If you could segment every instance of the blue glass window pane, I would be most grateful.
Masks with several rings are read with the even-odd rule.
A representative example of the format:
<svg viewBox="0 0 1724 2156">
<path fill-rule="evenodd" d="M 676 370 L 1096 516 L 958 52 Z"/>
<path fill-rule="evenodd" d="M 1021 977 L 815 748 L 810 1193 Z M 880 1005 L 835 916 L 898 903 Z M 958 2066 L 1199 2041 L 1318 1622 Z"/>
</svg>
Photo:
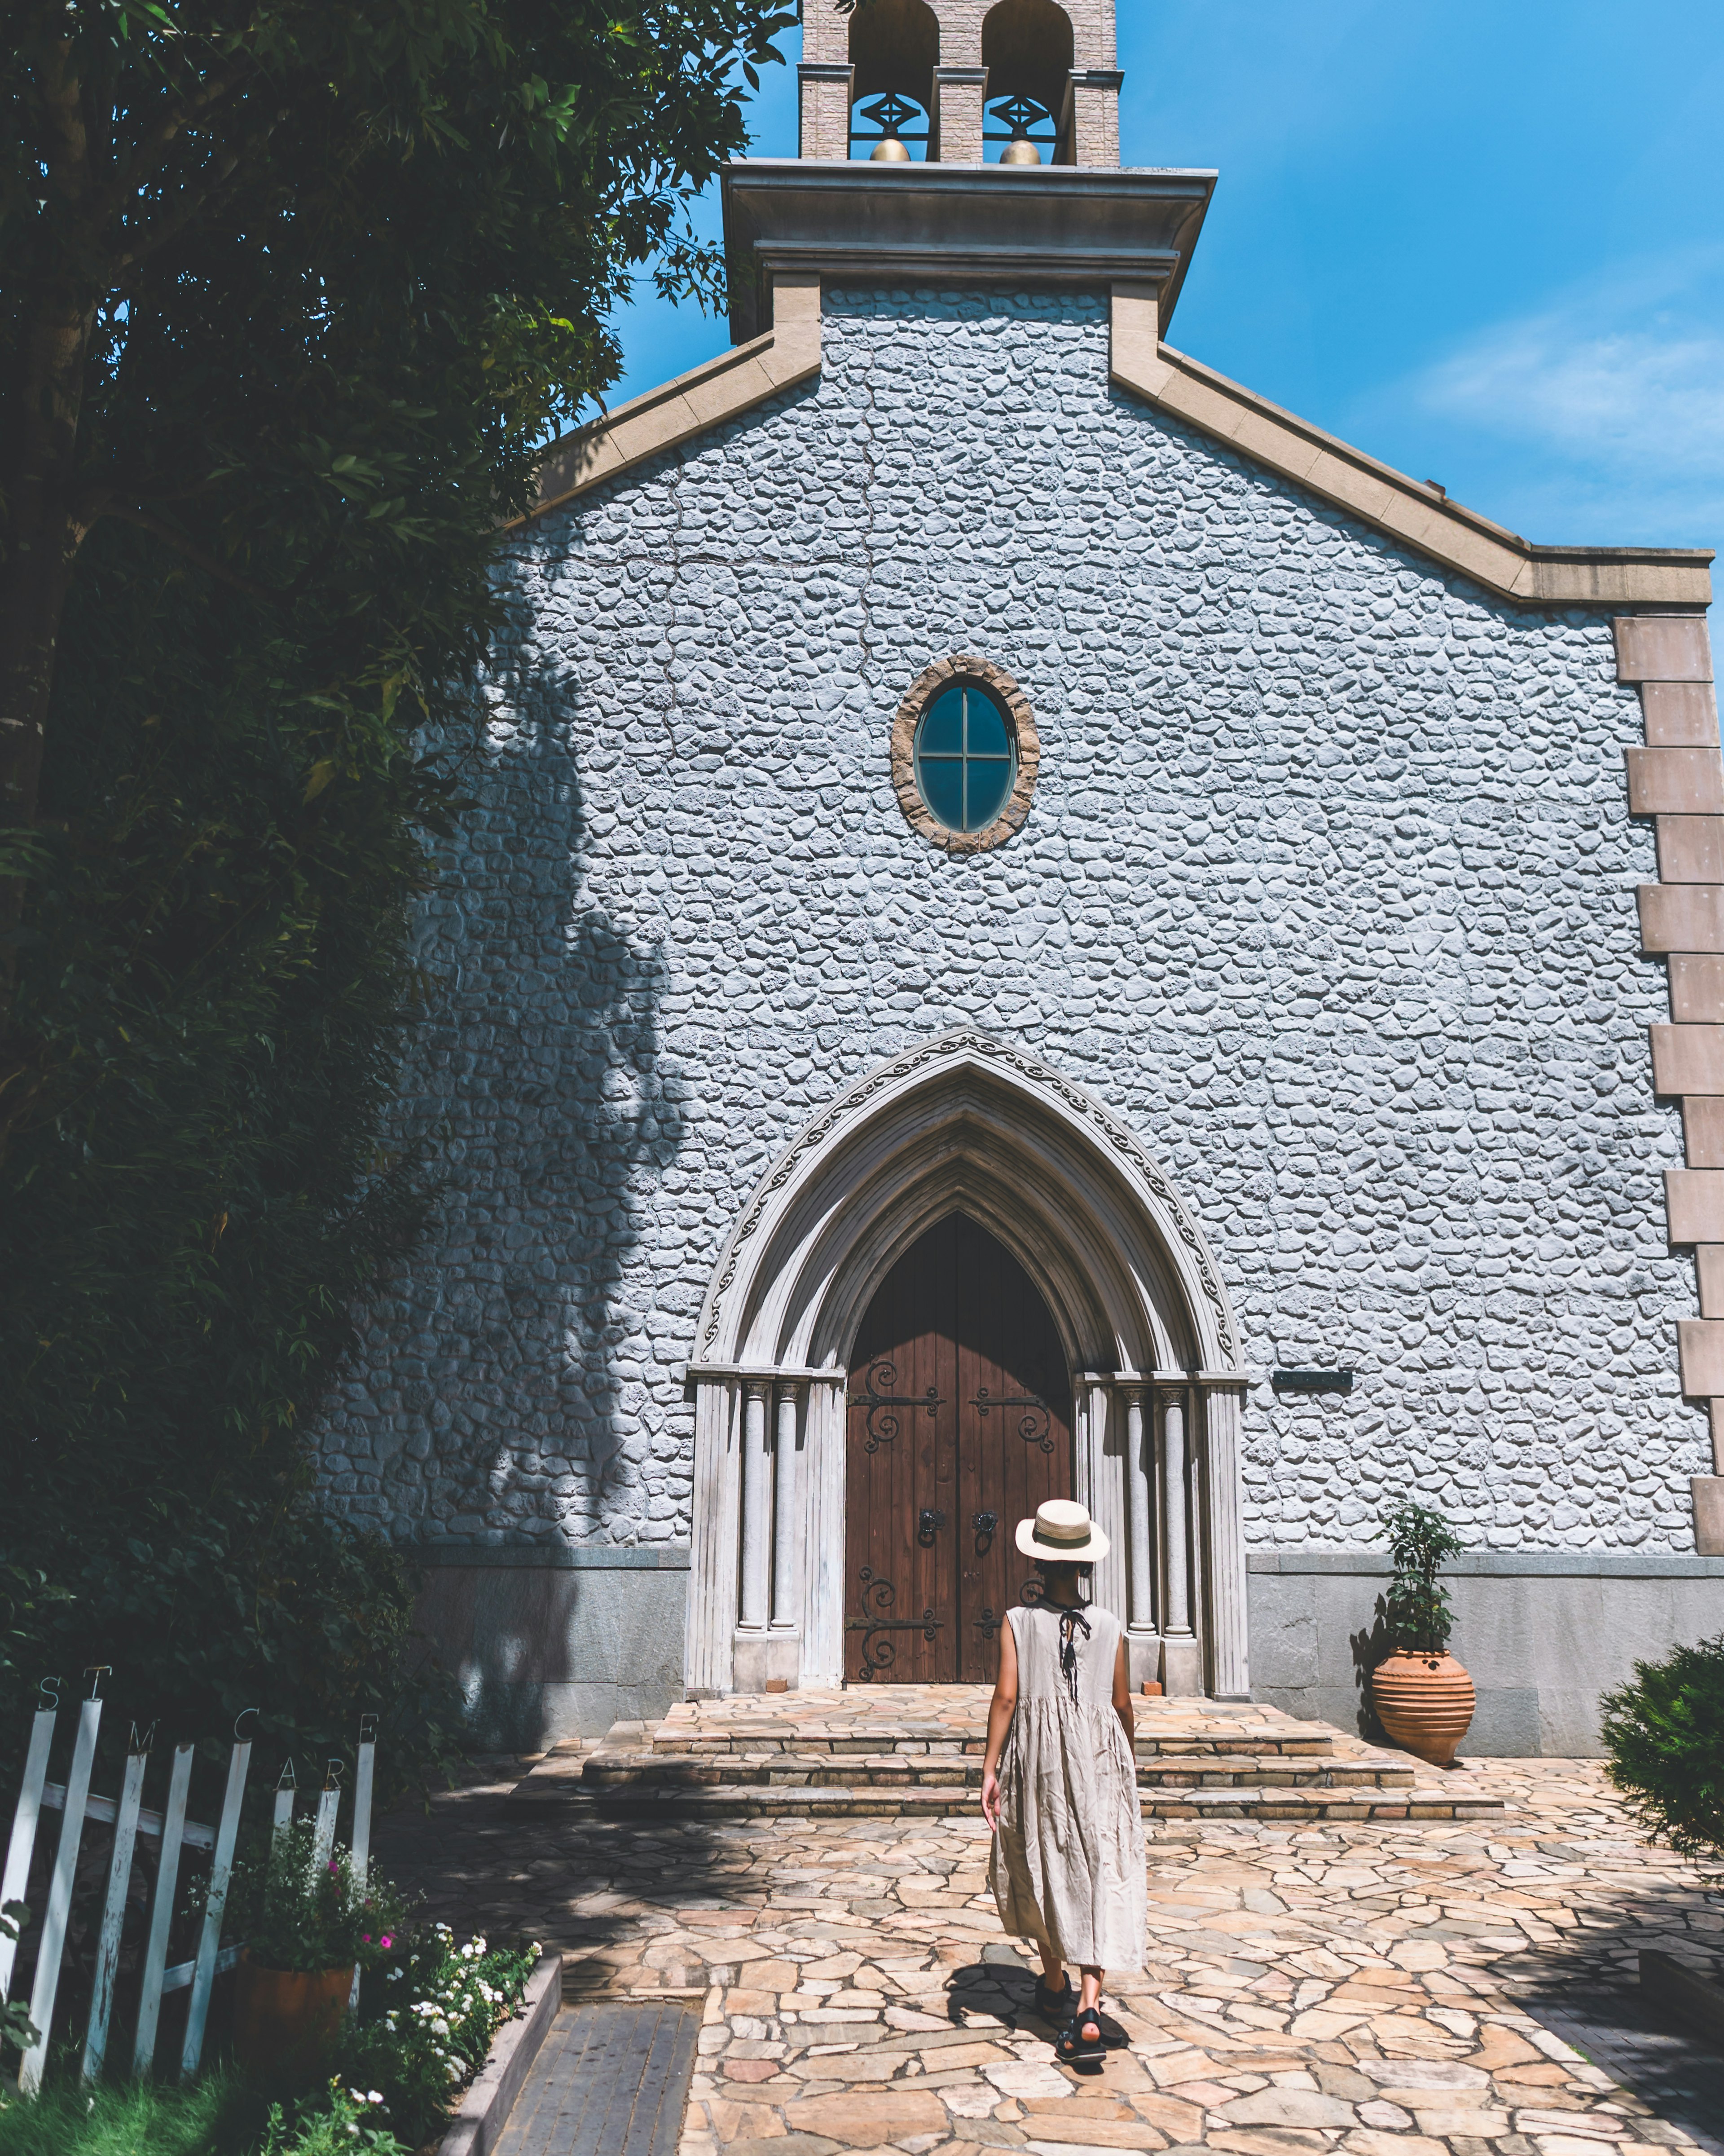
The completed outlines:
<svg viewBox="0 0 1724 2156">
<path fill-rule="evenodd" d="M 968 713 L 967 751 L 972 756 L 1006 757 L 1009 755 L 1009 742 L 1005 720 L 997 707 L 986 697 L 972 692 L 968 695 Z"/>
<path fill-rule="evenodd" d="M 1004 805 L 1010 789 L 1012 773 L 1010 762 L 1003 759 L 971 759 L 967 764 L 968 781 L 967 814 L 963 828 L 967 830 L 980 829 L 994 820 Z"/>
<path fill-rule="evenodd" d="M 962 718 L 965 691 L 956 686 L 945 690 L 929 708 L 923 719 L 918 747 L 924 755 L 958 755 L 963 752 Z"/>
<path fill-rule="evenodd" d="M 921 763 L 920 773 L 922 793 L 932 814 L 950 829 L 963 829 L 963 762 L 959 758 L 926 760 Z"/>
</svg>

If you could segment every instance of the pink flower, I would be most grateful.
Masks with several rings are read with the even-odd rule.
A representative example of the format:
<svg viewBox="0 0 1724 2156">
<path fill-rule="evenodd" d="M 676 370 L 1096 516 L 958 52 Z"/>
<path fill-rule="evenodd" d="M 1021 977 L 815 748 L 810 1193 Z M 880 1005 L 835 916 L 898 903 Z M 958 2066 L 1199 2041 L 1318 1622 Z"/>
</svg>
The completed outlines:
<svg viewBox="0 0 1724 2156">
<path fill-rule="evenodd" d="M 389 1949 L 393 1944 L 392 1936 L 385 1935 L 381 1941 L 381 1946 L 385 1950 Z"/>
</svg>

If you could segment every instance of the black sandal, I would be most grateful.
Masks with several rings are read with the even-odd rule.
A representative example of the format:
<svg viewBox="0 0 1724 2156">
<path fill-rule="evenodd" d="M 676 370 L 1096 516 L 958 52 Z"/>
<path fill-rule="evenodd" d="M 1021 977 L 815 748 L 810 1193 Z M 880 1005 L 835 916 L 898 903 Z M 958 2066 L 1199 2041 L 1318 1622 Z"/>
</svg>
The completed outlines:
<svg viewBox="0 0 1724 2156">
<path fill-rule="evenodd" d="M 1098 2009 L 1080 2011 L 1055 2041 L 1055 2053 L 1061 2063 L 1075 2066 L 1104 2063 L 1106 2055 Z M 1083 2033 L 1092 2027 L 1096 2032 L 1093 2041 Z"/>
<path fill-rule="evenodd" d="M 1050 1989 L 1039 1975 L 1036 1979 L 1034 1999 L 1034 2010 L 1045 2019 L 1057 2023 L 1073 2006 L 1075 1999 L 1069 1970 L 1063 1973 L 1061 1988 L 1056 1991 Z"/>
</svg>

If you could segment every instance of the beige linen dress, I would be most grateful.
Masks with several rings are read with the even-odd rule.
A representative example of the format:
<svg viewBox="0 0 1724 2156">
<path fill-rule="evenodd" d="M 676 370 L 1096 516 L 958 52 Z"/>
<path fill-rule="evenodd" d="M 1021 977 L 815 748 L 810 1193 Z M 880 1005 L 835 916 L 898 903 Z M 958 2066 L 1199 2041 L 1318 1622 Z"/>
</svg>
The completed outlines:
<svg viewBox="0 0 1724 2156">
<path fill-rule="evenodd" d="M 1018 1696 L 998 1767 L 1001 1817 L 990 1856 L 990 1883 L 1005 1931 L 1049 1948 L 1066 1963 L 1128 1972 L 1142 1967 L 1146 1954 L 1147 1902 L 1145 1843 L 1133 1759 L 1111 1697 L 1121 1626 L 1111 1612 L 1090 1605 L 1069 1629 L 1059 1605 L 1040 1603 L 1008 1610 L 1018 1654 Z M 1070 1630 L 1070 1667 L 1062 1668 L 1062 1629 Z"/>
</svg>

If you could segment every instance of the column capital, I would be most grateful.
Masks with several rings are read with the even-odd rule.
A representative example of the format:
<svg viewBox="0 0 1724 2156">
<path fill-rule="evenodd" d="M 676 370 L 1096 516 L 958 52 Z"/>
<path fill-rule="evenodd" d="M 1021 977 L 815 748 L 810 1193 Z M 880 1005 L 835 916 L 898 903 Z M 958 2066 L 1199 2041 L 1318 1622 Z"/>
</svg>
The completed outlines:
<svg viewBox="0 0 1724 2156">
<path fill-rule="evenodd" d="M 770 1398 L 773 1380 L 770 1375 L 757 1376 L 749 1375 L 743 1378 L 745 1397 L 751 1401 L 764 1401 Z"/>
</svg>

